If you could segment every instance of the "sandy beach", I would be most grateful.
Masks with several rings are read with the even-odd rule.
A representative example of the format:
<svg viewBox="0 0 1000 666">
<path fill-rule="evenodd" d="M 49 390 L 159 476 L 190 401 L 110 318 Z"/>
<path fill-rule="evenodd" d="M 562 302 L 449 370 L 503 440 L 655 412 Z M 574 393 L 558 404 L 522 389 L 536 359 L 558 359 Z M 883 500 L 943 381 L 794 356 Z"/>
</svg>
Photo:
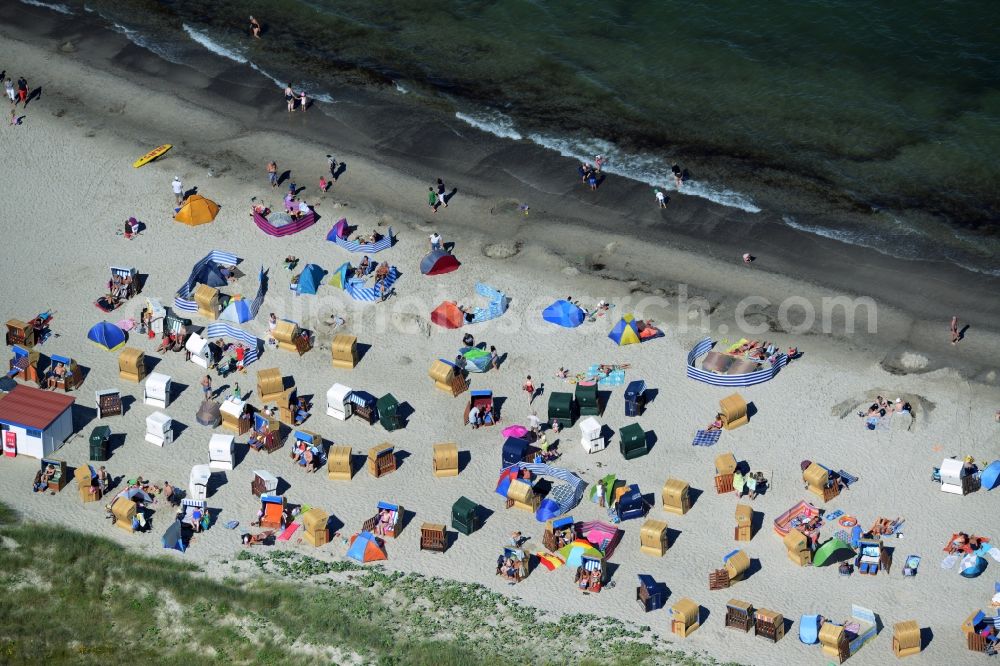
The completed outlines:
<svg viewBox="0 0 1000 666">
<path fill-rule="evenodd" d="M 265 340 L 267 312 L 296 321 L 316 334 L 316 348 L 302 356 L 268 348 L 246 374 L 213 381 L 255 393 L 256 370 L 278 367 L 315 406 L 304 427 L 360 455 L 383 441 L 406 453 L 397 472 L 377 480 L 361 468 L 349 483 L 303 473 L 283 451 L 270 455 L 249 451 L 239 436 L 234 471 L 215 475 L 208 505 L 219 510 L 216 526 L 197 536 L 186 553 L 163 551 L 159 540 L 172 510 L 158 503 L 150 532 L 128 535 L 107 523 L 102 502 L 82 504 L 72 486 L 53 496 L 29 492 L 38 461 L 24 456 L 0 461 L 4 500 L 29 520 L 68 525 L 113 539 L 141 552 L 191 560 L 219 579 L 260 504 L 248 489 L 255 469 L 266 469 L 284 480 L 288 502 L 324 508 L 349 536 L 385 501 L 401 504 L 411 515 L 400 538 L 388 541 L 385 567 L 479 583 L 555 614 L 588 612 L 651 625 L 663 639 L 724 661 L 758 664 L 827 663 L 819 648 L 797 640 L 799 616 L 814 613 L 842 622 L 856 603 L 878 613 L 882 632 L 849 662 L 876 665 L 891 656 L 892 624 L 913 618 L 934 637 L 913 664 L 976 663 L 982 657 L 966 650 L 959 624 L 975 609 L 989 606 L 998 561 L 973 580 L 939 567 L 947 538 L 960 531 L 996 538 L 997 493 L 982 490 L 963 497 L 942 493 L 930 472 L 950 455 L 990 463 L 998 454 L 1000 281 L 944 266 L 904 262 L 817 238 L 679 194 L 661 218 L 648 187 L 611 178 L 595 198 L 574 176 L 572 161 L 454 124 L 430 124 L 401 108 L 344 101 L 288 115 L 278 91 L 247 68 L 216 62 L 214 75 L 162 61 L 117 36 L 75 32 L 39 10 L 0 8 L 0 68 L 43 88 L 19 126 L 0 130 L 7 168 L 0 184 L 6 252 L 2 317 L 27 319 L 51 309 L 53 335 L 38 351 L 71 356 L 87 371 L 76 397 L 75 435 L 54 455 L 74 467 L 88 462 L 88 435 L 95 425 L 94 391 L 113 387 L 134 398 L 124 416 L 103 421 L 124 438 L 105 465 L 112 474 L 186 486 L 191 465 L 207 463 L 210 429 L 196 423 L 202 370 L 179 354 L 154 354 L 155 343 L 133 332 L 128 341 L 175 381 L 175 443 L 162 449 L 146 443 L 142 386 L 119 381 L 116 357 L 87 341 L 87 330 L 98 321 L 137 317 L 148 295 L 169 303 L 195 263 L 213 249 L 235 253 L 244 276 L 223 291 L 253 299 L 261 266 L 270 276 L 262 313 L 243 328 Z M 463 426 L 466 393 L 456 398 L 435 390 L 426 372 L 435 358 L 453 359 L 466 331 L 506 356 L 499 370 L 471 376 L 472 388 L 493 390 L 505 425 L 523 423 L 532 409 L 544 419 L 549 393 L 575 388 L 554 375 L 561 366 L 576 374 L 597 363 L 629 364 L 625 380 L 643 379 L 657 394 L 641 418 L 625 417 L 622 387 L 614 387 L 601 421 L 616 433 L 606 451 L 587 455 L 575 427 L 560 433 L 558 462 L 591 484 L 610 472 L 656 499 L 649 516 L 669 522 L 673 543 L 662 559 L 639 554 L 639 519 L 621 523 L 625 535 L 611 560 L 613 586 L 586 597 L 575 590 L 570 569 L 537 570 L 513 588 L 493 575 L 496 556 L 516 529 L 530 537 L 525 548 L 540 551 L 543 525 L 493 493 L 500 467 L 501 429 Z M 802 485 L 800 462 L 807 458 L 860 479 L 823 508 L 844 510 L 866 527 L 880 517 L 905 518 L 888 575 L 840 577 L 836 567 L 795 567 L 772 528 L 773 519 L 800 500 L 816 500 Z M 719 400 L 732 393 L 685 377 L 686 354 L 699 339 L 739 340 L 738 317 L 763 326 L 757 337 L 803 352 L 771 381 L 739 391 L 756 409 L 747 426 L 724 433 L 715 447 L 693 447 L 691 437 L 714 418 Z M 360 304 L 326 283 L 315 296 L 293 296 L 282 260 L 289 254 L 330 271 L 359 259 L 324 239 L 341 216 L 361 232 L 394 229 L 399 242 L 378 256 L 402 271 L 394 296 L 382 304 Z M 267 184 L 265 165 L 273 158 L 322 218 L 302 233 L 279 239 L 262 235 L 248 216 L 252 196 L 280 208 L 282 195 Z M 751 503 L 760 525 L 750 543 L 733 541 L 735 495 L 715 493 L 713 460 L 726 451 L 768 476 L 769 490 Z M 379 396 L 390 392 L 413 410 L 404 429 L 390 432 L 355 418 L 342 422 L 325 415 L 325 392 L 335 381 Z M 668 605 L 686 595 L 707 609 L 700 628 L 684 641 L 670 636 L 668 612 L 642 613 L 634 594 L 637 574 L 650 574 L 670 588 Z M 478 306 L 477 281 L 497 287 L 510 297 L 510 310 L 494 321 L 450 331 L 431 324 L 429 314 L 443 299 Z M 449 523 L 450 506 L 463 495 L 491 512 L 480 531 L 458 538 L 444 555 L 419 551 L 420 523 Z M 776 645 L 724 628 L 725 603 L 732 597 L 778 611 L 795 622 Z M 223 207 L 214 223 L 191 228 L 172 221 L 174 175 Z M 855 413 L 878 395 L 910 401 L 916 417 L 910 430 L 867 430 Z M 107 316 L 92 305 L 104 292 L 110 266 L 135 266 L 145 278 L 142 294 Z M 614 304 L 608 313 L 571 330 L 542 322 L 543 307 L 569 295 L 591 309 L 602 299 Z M 342 329 L 370 347 L 352 372 L 330 367 L 331 316 L 347 319 Z M 619 348 L 606 337 L 621 315 L 632 312 L 663 327 L 663 338 Z M 707 576 L 736 547 L 753 559 L 752 575 L 727 590 L 708 591 Z M 418 270 L 432 231 L 440 232 L 462 264 L 456 272 L 427 278 Z M 635 421 L 656 435 L 650 455 L 626 462 L 618 451 L 617 430 Z M 659 493 L 667 477 L 685 479 L 696 491 L 691 511 L 681 517 L 663 511 Z M 454 441 L 469 460 L 455 479 L 432 476 L 432 444 Z M 274 547 L 340 560 L 346 549 L 339 538 L 317 550 L 298 535 Z M 873 299 L 848 330 L 843 308 L 823 318 L 824 298 Z M 425 205 L 426 188 L 439 177 L 458 192 L 435 214 Z M 328 193 L 316 188 L 331 150 L 348 168 Z M 131 161 L 164 141 L 175 145 L 163 158 L 134 170 Z M 959 345 L 948 345 L 948 322 L 954 310 L 969 328 Z M 571 514 L 578 520 L 605 519 L 605 511 L 585 499 Z M 527 374 L 545 389 L 531 406 L 520 388 Z M 924 557 L 916 578 L 903 578 L 903 562 L 910 553 Z M 146 224 L 132 241 L 119 233 L 129 215 Z M 807 309 L 819 314 L 808 330 L 790 331 Z M 745 250 L 760 256 L 749 268 L 738 259 Z"/>
</svg>

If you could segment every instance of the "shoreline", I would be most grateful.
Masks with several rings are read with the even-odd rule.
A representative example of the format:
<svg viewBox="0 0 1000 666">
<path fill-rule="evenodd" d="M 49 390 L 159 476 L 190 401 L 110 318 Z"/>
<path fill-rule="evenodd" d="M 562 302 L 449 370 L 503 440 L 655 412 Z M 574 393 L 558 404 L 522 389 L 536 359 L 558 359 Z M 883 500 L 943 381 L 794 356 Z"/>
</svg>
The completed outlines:
<svg viewBox="0 0 1000 666">
<path fill-rule="evenodd" d="M 989 279 L 964 287 L 970 276 L 880 259 L 788 230 L 794 255 L 768 256 L 747 269 L 738 259 L 743 243 L 777 242 L 773 223 L 679 196 L 661 218 L 646 187 L 616 177 L 592 197 L 572 176 L 572 162 L 526 144 L 509 142 L 357 92 L 330 106 L 288 115 L 271 83 L 245 67 L 209 61 L 211 75 L 165 62 L 120 37 L 24 11 L 34 33 L 18 32 L 4 6 L 0 63 L 46 89 L 21 128 L 4 129 L 14 175 L 0 186 L 0 195 L 17 205 L 37 204 L 29 233 L 9 207 L 1 222 L 13 240 L 7 272 L 8 317 L 28 318 L 43 307 L 56 309 L 56 336 L 40 350 L 78 358 L 88 374 L 77 398 L 86 419 L 57 455 L 72 465 L 86 464 L 94 390 L 116 385 L 133 401 L 125 415 L 109 424 L 127 439 L 106 464 L 115 476 L 142 475 L 184 486 L 192 465 L 204 463 L 211 429 L 195 424 L 203 370 L 173 354 L 157 359 L 157 370 L 173 375 L 179 392 L 168 411 L 184 428 L 170 449 L 147 445 L 141 386 L 120 381 L 114 357 L 85 340 L 93 322 L 136 315 L 141 298 L 106 318 L 91 305 L 107 280 L 107 265 L 134 265 L 149 276 L 142 293 L 168 302 L 197 260 L 213 249 L 232 251 L 245 259 L 235 290 L 255 294 L 258 265 L 271 273 L 263 312 L 245 328 L 262 338 L 267 311 L 299 320 L 315 331 L 320 344 L 306 356 L 269 350 L 241 383 L 250 390 L 257 369 L 279 366 L 316 405 L 305 427 L 360 454 L 386 440 L 408 454 L 396 474 L 375 480 L 362 468 L 348 484 L 301 473 L 283 452 L 271 457 L 239 448 L 237 464 L 208 498 L 222 519 L 249 523 L 259 506 L 248 490 L 252 469 L 266 468 L 290 483 L 289 501 L 325 508 L 352 534 L 380 501 L 396 502 L 415 514 L 399 539 L 388 542 L 386 568 L 473 582 L 556 615 L 595 612 L 667 630 L 667 614 L 643 615 L 631 594 L 636 574 L 651 573 L 671 587 L 671 602 L 689 595 L 712 613 L 708 623 L 674 648 L 702 651 L 720 659 L 747 654 L 756 662 L 790 666 L 816 659 L 819 650 L 788 637 L 772 646 L 723 628 L 724 602 L 733 595 L 796 620 L 802 612 L 845 618 L 853 602 L 872 606 L 886 626 L 913 616 L 934 629 L 935 639 L 915 664 L 939 663 L 965 648 L 957 628 L 972 607 L 988 600 L 989 576 L 970 581 L 936 567 L 941 541 L 956 530 L 990 530 L 995 492 L 954 498 L 927 481 L 931 468 L 949 455 L 995 458 L 993 412 L 1000 403 L 997 374 L 996 304 Z M 582 370 L 592 363 L 630 363 L 628 379 L 647 379 L 659 393 L 640 423 L 657 437 L 649 456 L 625 462 L 613 442 L 603 453 L 585 454 L 573 429 L 562 438 L 560 466 L 580 472 L 589 484 L 611 472 L 657 496 L 667 475 L 686 480 L 699 492 L 689 516 L 667 515 L 657 503 L 650 517 L 667 519 L 676 536 L 663 559 L 639 554 L 639 520 L 628 521 L 613 559 L 615 588 L 584 598 L 573 589 L 571 571 L 537 571 L 513 588 L 492 576 L 496 549 L 522 528 L 539 550 L 542 526 L 495 495 L 501 437 L 493 428 L 470 430 L 460 423 L 465 399 L 435 391 L 426 373 L 432 359 L 453 355 L 463 332 L 432 327 L 426 313 L 444 298 L 472 301 L 478 280 L 508 291 L 513 303 L 503 318 L 467 330 L 510 356 L 500 371 L 473 376 L 474 385 L 504 398 L 505 422 L 516 423 L 548 398 L 529 404 L 518 388 L 527 373 L 544 380 L 548 391 L 572 391 L 552 378 L 559 364 Z M 804 495 L 798 461 L 805 458 L 850 471 L 862 479 L 832 504 L 867 521 L 881 515 L 911 514 L 891 576 L 840 578 L 835 568 L 795 568 L 769 523 Z M 771 382 L 741 390 L 758 410 L 747 427 L 732 431 L 714 448 L 691 447 L 691 434 L 709 420 L 726 391 L 684 378 L 684 359 L 693 342 L 731 323 L 740 300 L 753 294 L 772 301 L 753 313 L 768 339 L 805 352 Z M 379 306 L 357 306 L 326 285 L 317 297 L 291 297 L 280 258 L 292 252 L 329 270 L 350 257 L 325 240 L 326 229 L 343 214 L 362 231 L 393 226 L 401 241 L 383 256 L 403 269 L 399 296 Z M 30 521 L 74 525 L 146 553 L 191 559 L 221 578 L 227 571 L 217 563 L 239 551 L 238 534 L 213 526 L 183 555 L 161 549 L 164 510 L 149 533 L 133 535 L 108 525 L 99 502 L 81 505 L 72 485 L 56 496 L 32 495 L 27 487 L 38 461 L 20 456 L 0 466 L 11 504 Z M 858 273 L 838 276 L 844 293 L 874 281 L 880 285 L 877 333 L 849 336 L 817 330 L 796 335 L 780 330 L 777 305 L 790 294 L 814 304 L 838 293 L 817 277 L 850 257 Z M 318 225 L 285 239 L 264 238 L 246 216 L 251 195 L 279 202 L 266 183 L 264 164 L 274 157 L 324 217 Z M 732 543 L 734 497 L 712 493 L 713 459 L 728 451 L 770 475 L 771 489 L 752 505 L 764 521 L 751 543 Z M 334 380 L 379 395 L 389 391 L 415 411 L 400 431 L 327 417 L 320 405 Z M 446 554 L 420 552 L 416 534 L 422 521 L 447 522 L 450 504 L 464 495 L 491 511 L 481 531 L 458 538 Z M 913 431 L 868 432 L 852 414 L 875 395 L 907 397 L 922 410 Z M 223 206 L 215 223 L 189 229 L 170 221 L 170 179 L 176 174 Z M 612 315 L 568 332 L 540 322 L 539 308 L 568 293 L 592 305 L 599 297 L 615 304 Z M 348 313 L 347 331 L 370 347 L 353 372 L 329 367 L 329 329 L 319 323 L 331 311 Z M 706 576 L 725 552 L 742 546 L 763 566 L 732 590 L 707 591 Z M 637 315 L 664 322 L 663 339 L 617 348 L 605 338 L 613 322 L 638 304 Z M 416 269 L 433 229 L 455 244 L 459 270 L 431 279 Z M 470 456 L 459 477 L 432 477 L 430 442 L 455 441 Z M 432 215 L 422 197 L 437 176 L 460 189 L 449 208 Z M 315 192 L 328 151 L 347 162 L 347 172 L 327 195 Z M 973 326 L 960 346 L 948 346 L 944 302 Z M 317 550 L 294 542 L 275 547 L 339 562 L 346 551 L 337 541 Z M 891 639 L 886 631 L 851 663 L 882 664 Z M 897 572 L 909 551 L 925 555 L 917 587 Z M 131 160 L 168 139 L 175 147 L 160 160 L 133 170 Z M 150 225 L 131 242 L 113 234 L 130 214 Z M 602 418 L 614 429 L 625 425 L 620 389 Z M 605 514 L 585 499 L 572 513 L 577 520 L 603 519 Z M 705 302 L 681 308 L 681 285 Z M 129 341 L 152 358 L 155 344 L 135 336 Z M 39 275 L 39 264 L 51 257 L 59 264 Z M 532 206 L 527 217 L 516 212 L 519 201 Z"/>
</svg>

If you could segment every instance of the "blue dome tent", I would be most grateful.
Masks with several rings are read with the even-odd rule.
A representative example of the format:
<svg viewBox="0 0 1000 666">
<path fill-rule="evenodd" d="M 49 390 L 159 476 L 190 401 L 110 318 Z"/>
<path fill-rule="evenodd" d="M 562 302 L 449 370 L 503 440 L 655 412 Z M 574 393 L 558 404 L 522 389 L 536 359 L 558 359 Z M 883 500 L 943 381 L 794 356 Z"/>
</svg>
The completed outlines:
<svg viewBox="0 0 1000 666">
<path fill-rule="evenodd" d="M 544 320 L 562 327 L 573 328 L 581 325 L 586 316 L 583 310 L 577 306 L 565 300 L 557 300 L 543 310 L 542 315 Z"/>
<path fill-rule="evenodd" d="M 299 295 L 306 294 L 315 295 L 326 273 L 321 267 L 315 264 L 307 264 L 303 269 L 299 276 L 298 282 L 292 286 L 293 290 Z"/>
<path fill-rule="evenodd" d="M 250 303 L 241 298 L 234 298 L 218 317 L 219 321 L 226 321 L 239 324 L 244 323 L 253 319 L 253 314 L 251 310 Z"/>
<path fill-rule="evenodd" d="M 114 325 L 107 322 L 99 322 L 90 329 L 87 336 L 89 340 L 108 351 L 114 351 L 124 346 L 126 342 L 126 335 L 121 329 Z"/>
</svg>

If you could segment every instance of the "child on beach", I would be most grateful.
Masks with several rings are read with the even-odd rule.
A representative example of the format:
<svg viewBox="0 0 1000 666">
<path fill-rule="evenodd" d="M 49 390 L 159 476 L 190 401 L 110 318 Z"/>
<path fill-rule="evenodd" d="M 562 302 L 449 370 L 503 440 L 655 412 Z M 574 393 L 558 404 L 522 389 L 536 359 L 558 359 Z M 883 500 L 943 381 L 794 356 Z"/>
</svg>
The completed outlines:
<svg viewBox="0 0 1000 666">
<path fill-rule="evenodd" d="M 307 98 L 306 94 L 303 90 L 300 94 L 300 111 L 305 112 L 307 108 Z"/>
<path fill-rule="evenodd" d="M 526 376 L 526 380 L 522 386 L 523 391 L 528 394 L 529 399 L 533 399 L 535 391 L 535 388 L 532 379 L 530 375 Z"/>
<path fill-rule="evenodd" d="M 319 187 L 322 192 L 327 192 L 331 184 L 331 183 L 326 180 L 325 176 L 321 176 L 319 180 Z"/>
</svg>

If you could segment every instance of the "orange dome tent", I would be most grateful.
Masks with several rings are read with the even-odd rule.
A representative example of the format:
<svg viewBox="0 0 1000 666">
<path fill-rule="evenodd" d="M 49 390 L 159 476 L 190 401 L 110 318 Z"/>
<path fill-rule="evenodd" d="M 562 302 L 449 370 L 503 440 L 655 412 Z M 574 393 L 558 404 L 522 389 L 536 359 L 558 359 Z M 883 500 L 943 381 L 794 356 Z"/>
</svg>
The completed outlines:
<svg viewBox="0 0 1000 666">
<path fill-rule="evenodd" d="M 431 322 L 445 328 L 458 328 L 462 326 L 464 322 L 464 315 L 458 307 L 456 303 L 449 301 L 444 301 L 431 314 Z"/>
<path fill-rule="evenodd" d="M 195 194 L 187 198 L 182 206 L 173 219 L 189 226 L 194 226 L 212 222 L 218 213 L 220 208 L 216 203 L 200 195 Z"/>
</svg>

